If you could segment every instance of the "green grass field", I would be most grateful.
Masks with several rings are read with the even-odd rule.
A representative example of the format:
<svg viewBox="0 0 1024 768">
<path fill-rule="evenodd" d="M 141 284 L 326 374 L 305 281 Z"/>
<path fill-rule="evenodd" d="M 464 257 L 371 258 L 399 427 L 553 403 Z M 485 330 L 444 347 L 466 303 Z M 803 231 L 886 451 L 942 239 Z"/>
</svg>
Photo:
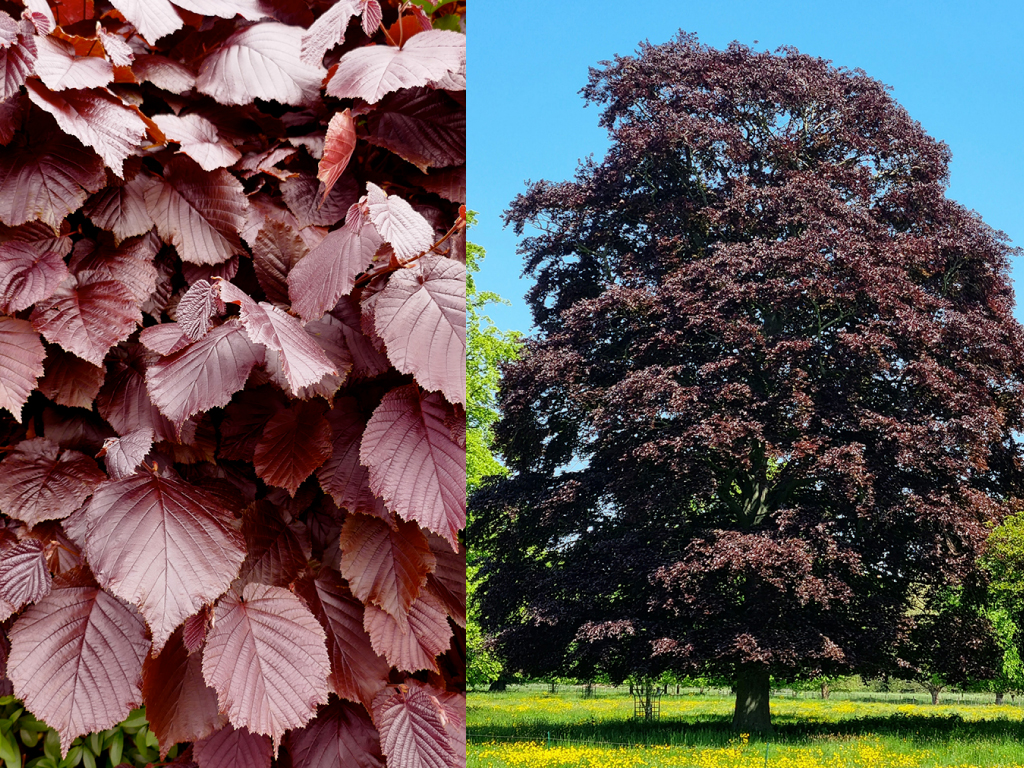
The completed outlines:
<svg viewBox="0 0 1024 768">
<path fill-rule="evenodd" d="M 503 768 L 660 768 L 671 766 L 702 768 L 928 768 L 935 766 L 993 768 L 1024 765 L 1024 707 L 1008 704 L 995 706 L 992 696 L 948 697 L 946 702 L 931 706 L 926 695 L 842 694 L 827 700 L 786 696 L 772 697 L 772 711 L 776 734 L 768 740 L 747 739 L 730 732 L 733 699 L 722 694 L 665 695 L 661 701 L 661 721 L 651 724 L 632 720 L 633 705 L 627 689 L 595 688 L 593 698 L 583 698 L 579 688 L 564 687 L 553 695 L 541 686 L 522 686 L 501 694 L 470 692 L 468 707 L 468 766 Z"/>
</svg>

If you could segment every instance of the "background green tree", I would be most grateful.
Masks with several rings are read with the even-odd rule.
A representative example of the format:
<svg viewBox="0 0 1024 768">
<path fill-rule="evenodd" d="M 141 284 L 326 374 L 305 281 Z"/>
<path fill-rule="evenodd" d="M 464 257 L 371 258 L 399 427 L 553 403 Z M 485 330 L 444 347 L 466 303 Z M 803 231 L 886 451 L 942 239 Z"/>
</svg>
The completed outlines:
<svg viewBox="0 0 1024 768">
<path fill-rule="evenodd" d="M 474 276 L 487 253 L 480 245 L 467 243 L 467 324 L 468 338 L 467 363 L 467 495 L 475 491 L 484 477 L 506 473 L 505 468 L 493 457 L 491 426 L 499 415 L 496 406 L 496 393 L 500 378 L 500 365 L 518 357 L 519 333 L 499 330 L 483 311 L 487 305 L 507 302 L 495 292 L 477 290 Z M 467 683 L 474 687 L 486 685 L 499 679 L 503 670 L 500 660 L 486 648 L 478 619 L 478 605 L 475 594 L 482 545 L 478 544 L 468 551 L 467 572 L 468 601 L 467 638 Z M 470 212 L 467 219 L 471 227 L 474 222 L 475 213 Z"/>
</svg>

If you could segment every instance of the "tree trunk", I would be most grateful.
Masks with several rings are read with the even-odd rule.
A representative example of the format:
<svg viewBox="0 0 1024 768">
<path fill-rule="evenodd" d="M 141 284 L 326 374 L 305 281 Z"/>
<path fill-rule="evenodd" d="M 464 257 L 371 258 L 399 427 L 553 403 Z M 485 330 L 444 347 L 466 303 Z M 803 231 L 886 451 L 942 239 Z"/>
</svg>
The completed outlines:
<svg viewBox="0 0 1024 768">
<path fill-rule="evenodd" d="M 937 705 L 939 702 L 939 695 L 943 687 L 937 687 L 929 686 L 928 689 L 931 695 L 932 703 L 933 705 Z"/>
<path fill-rule="evenodd" d="M 821 699 L 829 699 L 830 694 L 830 690 L 828 682 L 821 682 Z"/>
<path fill-rule="evenodd" d="M 768 671 L 761 667 L 754 667 L 739 670 L 736 687 L 736 698 L 732 728 L 734 732 L 753 734 L 770 734 L 774 732 L 771 724 L 769 703 L 770 685 L 770 677 Z"/>
<path fill-rule="evenodd" d="M 1000 691 L 996 693 L 995 705 L 1001 705 L 1003 702 L 1004 692 Z"/>
<path fill-rule="evenodd" d="M 501 679 L 497 679 L 499 680 L 492 681 L 489 686 L 489 691 L 494 692 L 503 692 L 507 690 L 507 681 Z"/>
</svg>

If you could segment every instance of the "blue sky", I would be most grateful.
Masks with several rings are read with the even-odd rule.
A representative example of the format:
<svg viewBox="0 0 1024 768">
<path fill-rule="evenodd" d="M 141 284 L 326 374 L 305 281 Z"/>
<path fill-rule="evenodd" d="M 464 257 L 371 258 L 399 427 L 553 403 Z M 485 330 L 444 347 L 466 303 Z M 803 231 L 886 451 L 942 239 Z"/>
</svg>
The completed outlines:
<svg viewBox="0 0 1024 768">
<path fill-rule="evenodd" d="M 488 251 L 477 286 L 498 292 L 513 302 L 511 307 L 493 307 L 489 313 L 499 327 L 529 332 L 532 320 L 522 298 L 529 284 L 521 278 L 522 264 L 511 229 L 503 229 L 500 215 L 527 180 L 572 178 L 579 159 L 591 154 L 602 159 L 609 143 L 598 125 L 599 109 L 585 106 L 578 92 L 587 80 L 588 67 L 615 56 L 632 54 L 641 40 L 662 44 L 681 30 L 696 33 L 702 43 L 721 49 L 734 40 L 764 51 L 786 44 L 850 68 L 858 67 L 891 87 L 893 95 L 931 135 L 948 143 L 953 155 L 948 196 L 979 212 L 988 224 L 1007 233 L 1016 245 L 1024 245 L 1024 5 L 1018 2 L 854 2 L 838 3 L 781 1 L 625 2 L 549 3 L 533 6 L 485 0 L 473 6 L 469 21 L 468 145 L 469 149 L 468 207 L 477 211 L 479 222 L 469 237 Z M 1024 257 L 1017 258 L 1013 272 L 1019 295 L 1016 316 L 1024 322 Z"/>
</svg>

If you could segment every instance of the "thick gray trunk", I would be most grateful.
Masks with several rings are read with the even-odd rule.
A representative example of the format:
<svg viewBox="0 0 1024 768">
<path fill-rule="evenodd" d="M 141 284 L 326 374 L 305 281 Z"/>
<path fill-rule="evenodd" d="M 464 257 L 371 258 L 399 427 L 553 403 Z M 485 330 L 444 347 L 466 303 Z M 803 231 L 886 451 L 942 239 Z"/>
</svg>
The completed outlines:
<svg viewBox="0 0 1024 768">
<path fill-rule="evenodd" d="M 734 732 L 753 734 L 773 734 L 773 729 L 771 724 L 769 703 L 770 685 L 770 677 L 768 671 L 760 667 L 741 669 L 737 678 L 735 707 L 732 728 Z"/>
<path fill-rule="evenodd" d="M 939 702 L 939 695 L 942 689 L 941 687 L 933 687 L 929 686 L 928 689 L 931 695 L 932 703 L 933 705 L 937 705 Z"/>
<path fill-rule="evenodd" d="M 823 682 L 821 685 L 821 699 L 828 699 L 830 694 L 830 689 L 828 683 Z"/>
<path fill-rule="evenodd" d="M 1004 692 L 999 691 L 1001 692 L 996 692 L 996 699 L 995 701 L 996 705 L 1001 705 L 1003 702 L 1004 696 Z"/>
</svg>

